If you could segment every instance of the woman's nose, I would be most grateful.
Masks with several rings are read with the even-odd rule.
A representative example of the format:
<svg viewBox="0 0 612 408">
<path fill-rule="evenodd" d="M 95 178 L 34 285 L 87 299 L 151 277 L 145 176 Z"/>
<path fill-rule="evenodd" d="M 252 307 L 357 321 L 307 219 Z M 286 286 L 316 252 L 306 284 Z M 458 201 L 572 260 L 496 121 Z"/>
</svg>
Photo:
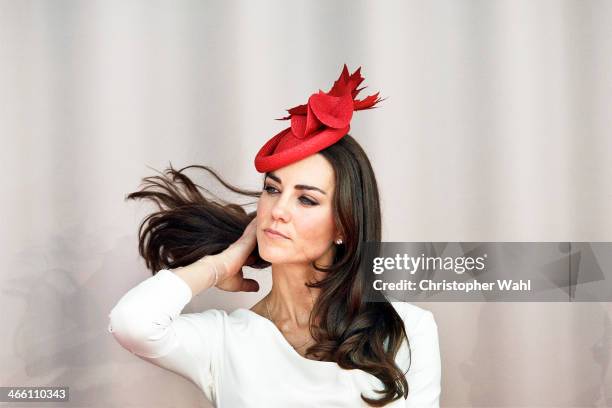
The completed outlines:
<svg viewBox="0 0 612 408">
<path fill-rule="evenodd" d="M 287 209 L 288 204 L 286 199 L 279 198 L 274 205 L 271 212 L 273 219 L 277 219 L 281 220 L 285 222 L 289 221 L 290 217 L 290 213 L 288 207 Z"/>
</svg>

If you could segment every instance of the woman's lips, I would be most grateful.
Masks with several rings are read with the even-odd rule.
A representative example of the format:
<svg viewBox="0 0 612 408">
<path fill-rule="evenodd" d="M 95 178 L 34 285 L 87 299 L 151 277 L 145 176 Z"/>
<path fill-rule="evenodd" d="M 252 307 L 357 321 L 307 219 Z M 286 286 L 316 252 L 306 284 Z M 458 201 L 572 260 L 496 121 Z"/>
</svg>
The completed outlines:
<svg viewBox="0 0 612 408">
<path fill-rule="evenodd" d="M 278 232 L 277 232 L 274 230 L 268 228 L 264 230 L 265 234 L 271 238 L 276 239 L 287 239 L 289 238 L 285 236 Z"/>
</svg>

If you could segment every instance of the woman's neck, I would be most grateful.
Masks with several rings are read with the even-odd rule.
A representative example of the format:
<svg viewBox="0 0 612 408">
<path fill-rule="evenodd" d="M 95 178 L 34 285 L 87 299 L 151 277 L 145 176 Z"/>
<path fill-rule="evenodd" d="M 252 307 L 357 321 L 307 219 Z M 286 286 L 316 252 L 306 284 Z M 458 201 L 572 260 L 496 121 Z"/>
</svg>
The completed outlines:
<svg viewBox="0 0 612 408">
<path fill-rule="evenodd" d="M 312 266 L 308 265 L 292 264 L 272 264 L 272 288 L 270 292 L 264 300 L 269 308 L 270 317 L 281 329 L 285 328 L 288 329 L 308 327 L 309 319 L 314 303 L 318 296 L 320 289 L 316 288 L 310 288 L 304 283 L 318 281 L 323 278 L 323 273 L 315 270 Z"/>
</svg>

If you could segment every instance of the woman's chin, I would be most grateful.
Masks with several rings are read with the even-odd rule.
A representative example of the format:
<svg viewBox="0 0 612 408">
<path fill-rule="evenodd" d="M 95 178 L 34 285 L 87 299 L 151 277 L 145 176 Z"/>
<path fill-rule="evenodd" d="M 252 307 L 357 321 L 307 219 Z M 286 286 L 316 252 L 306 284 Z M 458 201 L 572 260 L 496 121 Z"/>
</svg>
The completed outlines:
<svg viewBox="0 0 612 408">
<path fill-rule="evenodd" d="M 262 259 L 270 263 L 281 263 L 286 259 L 287 251 L 279 248 L 273 248 L 267 245 L 259 245 L 259 254 Z"/>
<path fill-rule="evenodd" d="M 300 262 L 301 260 L 296 259 L 295 257 L 291 257 L 291 254 L 286 249 L 280 248 L 274 248 L 265 246 L 259 247 L 259 256 L 264 260 L 272 264 L 283 264 Z"/>
</svg>

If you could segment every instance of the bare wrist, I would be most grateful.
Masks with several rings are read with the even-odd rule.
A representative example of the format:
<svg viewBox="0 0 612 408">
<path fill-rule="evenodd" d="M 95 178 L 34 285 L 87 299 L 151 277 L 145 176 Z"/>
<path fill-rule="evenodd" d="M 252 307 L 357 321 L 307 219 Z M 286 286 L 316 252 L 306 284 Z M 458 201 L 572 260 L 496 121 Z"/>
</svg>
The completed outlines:
<svg viewBox="0 0 612 408">
<path fill-rule="evenodd" d="M 201 273 L 207 274 L 205 275 L 209 277 L 206 284 L 206 288 L 210 288 L 216 286 L 220 280 L 221 276 L 220 275 L 219 258 L 215 255 L 210 255 L 204 257 L 200 259 L 196 262 L 201 268 Z"/>
<path fill-rule="evenodd" d="M 203 291 L 216 285 L 221 279 L 221 272 L 218 260 L 213 256 L 206 256 L 187 266 L 176 268 L 172 271 L 184 280 L 189 285 L 192 290 L 192 295 L 195 296 Z"/>
</svg>

